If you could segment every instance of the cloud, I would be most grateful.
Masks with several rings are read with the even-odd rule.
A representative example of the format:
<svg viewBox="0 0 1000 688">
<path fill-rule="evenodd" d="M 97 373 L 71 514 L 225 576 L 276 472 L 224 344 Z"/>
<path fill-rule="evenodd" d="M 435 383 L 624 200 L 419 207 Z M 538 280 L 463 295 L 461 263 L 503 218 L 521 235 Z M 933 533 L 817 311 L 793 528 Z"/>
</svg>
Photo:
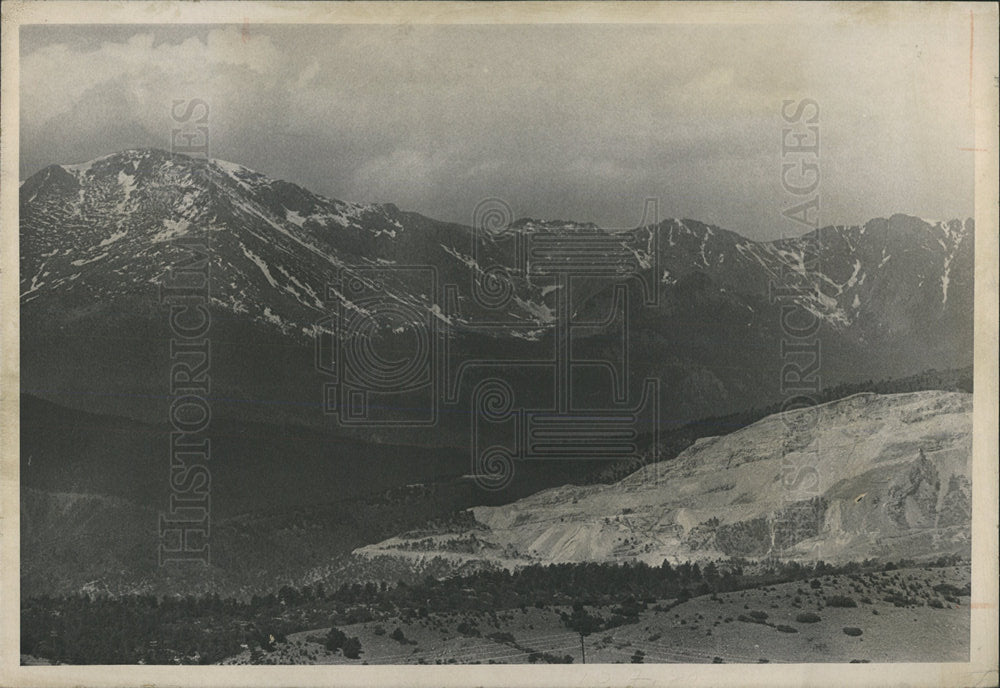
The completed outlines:
<svg viewBox="0 0 1000 688">
<path fill-rule="evenodd" d="M 397 149 L 386 155 L 378 156 L 364 161 L 353 174 L 352 183 L 354 191 L 369 193 L 372 198 L 386 202 L 406 203 L 407 201 L 416 202 L 434 192 L 439 184 L 452 182 L 449 178 L 451 166 L 443 152 L 425 152 L 402 149 Z"/>
<path fill-rule="evenodd" d="M 930 216 L 962 215 L 971 209 L 971 157 L 957 150 L 970 145 L 971 121 L 967 101 L 967 24 L 948 20 L 891 25 L 843 21 L 813 25 L 617 26 L 393 26 L 107 27 L 34 28 L 22 42 L 21 144 L 23 176 L 54 162 L 74 162 L 124 148 L 169 143 L 171 100 L 201 97 L 210 102 L 213 153 L 338 198 L 387 201 L 443 219 L 465 222 L 478 197 L 502 195 L 525 215 L 572 218 L 627 227 L 645 196 L 661 196 L 663 213 L 706 219 L 755 236 L 775 236 L 786 199 L 780 187 L 781 102 L 787 98 L 811 97 L 821 102 L 823 217 L 830 222 L 855 222 L 898 211 Z"/>
<path fill-rule="evenodd" d="M 139 33 L 120 43 L 103 42 L 97 50 L 74 50 L 63 44 L 50 45 L 26 54 L 21 61 L 22 82 L 21 95 L 22 110 L 31 116 L 31 124 L 38 126 L 51 119 L 65 116 L 87 93 L 113 82 L 126 83 L 135 97 L 131 100 L 139 107 L 172 92 L 189 91 L 213 92 L 226 89 L 235 70 L 243 70 L 243 84 L 250 77 L 272 83 L 281 74 L 285 60 L 267 35 L 242 34 L 235 26 L 210 31 L 205 41 L 193 37 L 178 43 L 156 43 L 152 33 Z"/>
</svg>

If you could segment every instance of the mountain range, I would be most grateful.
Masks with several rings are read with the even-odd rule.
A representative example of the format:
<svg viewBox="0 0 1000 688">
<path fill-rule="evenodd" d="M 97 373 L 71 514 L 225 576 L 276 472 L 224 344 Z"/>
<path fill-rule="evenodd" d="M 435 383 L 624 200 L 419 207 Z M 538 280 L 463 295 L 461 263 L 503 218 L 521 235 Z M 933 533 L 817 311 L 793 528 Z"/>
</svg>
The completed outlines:
<svg viewBox="0 0 1000 688">
<path fill-rule="evenodd" d="M 628 379 L 633 397 L 645 377 L 661 380 L 661 422 L 668 426 L 781 398 L 781 303 L 771 297 L 776 286 L 794 290 L 792 300 L 819 322 L 822 386 L 972 364 L 973 220 L 927 221 L 903 215 L 874 219 L 860 226 L 829 226 L 799 237 L 761 243 L 695 220 L 663 219 L 629 230 L 605 230 L 588 223 L 507 218 L 487 230 L 438 221 L 390 205 L 362 205 L 329 199 L 231 163 L 147 150 L 128 150 L 81 164 L 48 166 L 23 182 L 20 189 L 20 263 L 23 390 L 58 403 L 143 420 L 161 421 L 167 414 L 163 380 L 169 364 L 167 312 L 158 295 L 171 267 L 191 257 L 182 236 L 208 242 L 212 323 L 213 417 L 310 426 L 343 433 L 322 410 L 322 375 L 316 371 L 313 341 L 337 312 L 360 314 L 372 298 L 398 312 L 414 313 L 448 341 L 449 357 L 513 360 L 547 354 L 557 337 L 558 271 L 533 268 L 556 259 L 540 250 L 583 237 L 595 251 L 614 256 L 636 285 L 628 306 Z M 442 414 L 434 430 L 364 428 L 364 440 L 460 446 L 467 442 L 467 420 L 453 410 Z M 568 310 L 581 321 L 605 319 L 616 303 L 615 280 L 599 275 L 575 276 Z M 622 327 L 617 322 L 577 334 L 578 356 L 617 357 L 608 342 Z M 412 343 L 392 318 L 373 323 L 386 359 L 405 356 Z M 472 376 L 454 381 L 456 409 L 467 405 Z M 506 289 L 502 308 L 490 309 L 479 290 Z M 598 397 L 607 380 L 596 374 L 579 388 Z M 514 387 L 537 384 L 534 374 L 510 371 Z M 524 263 L 513 249 L 534 251 Z M 360 298 L 348 292 L 348 282 L 359 288 Z"/>
<path fill-rule="evenodd" d="M 579 361 L 614 360 L 573 377 L 573 404 L 594 411 L 639 395 L 644 379 L 660 380 L 657 425 L 664 431 L 782 401 L 783 317 L 788 302 L 813 323 L 821 351 L 816 385 L 826 388 L 972 364 L 974 221 L 930 221 L 899 214 L 854 226 L 830 226 L 793 238 L 761 243 L 695 220 L 651 217 L 633 229 L 608 229 L 584 222 L 478 215 L 470 226 L 442 222 L 389 205 L 364 205 L 329 199 L 231 163 L 148 150 L 126 150 L 85 163 L 48 166 L 20 187 L 22 586 L 35 592 L 86 589 L 133 590 L 216 589 L 239 593 L 331 574 L 337 556 L 356 550 L 367 560 L 415 562 L 420 548 L 390 537 L 470 506 L 477 525 L 459 538 L 491 541 L 511 562 L 629 558 L 800 555 L 809 538 L 765 546 L 783 515 L 774 511 L 773 483 L 742 491 L 778 460 L 776 417 L 719 440 L 704 440 L 670 464 L 653 464 L 612 487 L 560 487 L 606 464 L 572 455 L 525 463 L 505 491 L 478 491 L 467 478 L 476 387 L 496 372 L 485 365 L 454 375 L 460 361 L 497 363 L 512 391 L 528 405 L 546 406 L 553 381 L 520 361 L 546 359 L 566 341 L 566 318 L 581 322 L 570 349 Z M 939 523 L 942 514 L 961 522 L 968 472 L 963 457 L 969 399 L 962 395 L 858 398 L 823 410 L 824 426 L 801 442 L 862 438 L 860 454 L 824 473 L 822 489 L 795 507 L 809 513 L 827 558 L 962 549 L 964 530 Z M 169 306 L 160 299 L 173 269 L 197 255 L 208 261 L 213 517 L 217 523 L 217 564 L 206 580 L 163 579 L 155 566 L 155 519 L 167 500 L 171 356 Z M 430 348 L 428 376 L 442 374 L 436 397 L 372 405 L 361 424 L 344 423 L 323 395 L 340 371 L 322 356 L 334 349 L 367 356 L 388 371 L 412 354 L 415 343 Z M 427 425 L 385 424 L 431 405 L 438 415 Z M 865 541 L 855 520 L 874 517 L 888 541 Z M 646 457 L 655 442 L 647 427 L 634 441 Z M 881 417 L 883 445 L 862 440 Z M 855 507 L 854 481 L 876 484 Z M 423 554 L 449 558 L 449 549 L 430 542 Z M 95 542 L 108 549 L 100 560 L 85 560 Z M 881 510 L 858 517 L 878 496 Z M 460 545 L 474 554 L 486 546 L 470 541 Z M 62 573 L 43 585 L 38 571 Z M 673 498 L 678 483 L 691 490 Z"/>
</svg>

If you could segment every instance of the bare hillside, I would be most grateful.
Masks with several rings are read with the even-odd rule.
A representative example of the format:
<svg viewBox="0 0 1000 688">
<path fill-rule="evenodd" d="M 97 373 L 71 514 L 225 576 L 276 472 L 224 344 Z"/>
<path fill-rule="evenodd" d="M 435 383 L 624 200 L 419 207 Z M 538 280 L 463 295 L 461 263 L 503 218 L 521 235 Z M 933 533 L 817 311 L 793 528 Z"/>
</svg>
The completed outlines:
<svg viewBox="0 0 1000 688">
<path fill-rule="evenodd" d="M 610 486 L 566 486 L 548 490 L 505 506 L 475 508 L 476 529 L 468 531 L 399 536 L 358 550 L 358 554 L 392 554 L 413 559 L 441 556 L 460 562 L 478 558 L 511 567 L 522 563 L 642 560 L 651 563 L 731 557 L 846 560 L 908 558 L 968 551 L 969 543 L 972 398 L 970 394 L 931 391 L 894 395 L 861 394 L 816 407 L 777 414 L 729 435 L 701 440 L 671 462 L 651 465 Z"/>
</svg>

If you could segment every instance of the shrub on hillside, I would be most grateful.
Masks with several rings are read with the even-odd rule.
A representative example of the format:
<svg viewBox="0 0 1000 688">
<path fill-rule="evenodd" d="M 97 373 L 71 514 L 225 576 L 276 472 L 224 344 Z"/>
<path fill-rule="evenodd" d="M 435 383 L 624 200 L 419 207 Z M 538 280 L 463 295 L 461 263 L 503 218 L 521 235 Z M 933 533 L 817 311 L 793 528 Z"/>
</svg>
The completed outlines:
<svg viewBox="0 0 1000 688">
<path fill-rule="evenodd" d="M 863 631 L 859 628 L 855 627 L 844 627 L 843 631 L 846 635 L 855 637 L 862 635 Z"/>
<path fill-rule="evenodd" d="M 775 627 L 779 632 L 788 633 L 797 633 L 798 631 L 797 629 L 791 626 L 781 624 Z"/>
<path fill-rule="evenodd" d="M 857 602 L 851 597 L 843 595 L 835 595 L 826 597 L 826 606 L 831 607 L 850 608 L 857 607 Z"/>
<path fill-rule="evenodd" d="M 958 597 L 959 596 L 971 596 L 971 585 L 967 583 L 966 585 L 961 588 L 947 583 L 941 583 L 933 586 L 933 590 L 943 595 Z"/>
<path fill-rule="evenodd" d="M 343 647 L 343 652 L 344 656 L 350 659 L 358 659 L 361 651 L 361 645 L 360 640 L 356 637 L 351 637 L 346 640 Z"/>
<path fill-rule="evenodd" d="M 328 633 L 325 642 L 326 649 L 332 652 L 336 651 L 342 648 L 347 640 L 347 637 L 345 633 L 336 627 L 332 627 Z"/>
<path fill-rule="evenodd" d="M 533 663 L 543 662 L 549 664 L 569 664 L 573 663 L 573 658 L 569 655 L 558 656 L 547 652 L 534 651 L 529 654 L 528 659 L 529 663 L 535 664 Z"/>
<path fill-rule="evenodd" d="M 457 625 L 456 630 L 463 635 L 468 636 L 473 636 L 477 637 L 481 635 L 480 630 L 475 625 L 465 621 L 463 621 Z"/>
<path fill-rule="evenodd" d="M 812 612 L 804 612 L 799 614 L 795 617 L 796 621 L 800 623 L 815 623 L 821 621 L 821 617 L 819 615 Z"/>
<path fill-rule="evenodd" d="M 893 593 L 884 597 L 883 600 L 892 604 L 896 607 L 920 606 L 919 600 L 902 595 L 897 593 Z"/>
</svg>

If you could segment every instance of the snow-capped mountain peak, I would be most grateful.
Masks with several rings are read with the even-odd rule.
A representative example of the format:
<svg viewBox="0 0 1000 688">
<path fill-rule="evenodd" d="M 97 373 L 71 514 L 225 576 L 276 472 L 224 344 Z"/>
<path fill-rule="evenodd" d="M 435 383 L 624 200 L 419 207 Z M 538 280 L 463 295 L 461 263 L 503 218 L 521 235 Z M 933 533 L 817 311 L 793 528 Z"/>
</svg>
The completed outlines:
<svg viewBox="0 0 1000 688">
<path fill-rule="evenodd" d="M 309 347 L 320 321 L 339 309 L 356 314 L 372 313 L 372 301 L 423 314 L 449 337 L 466 338 L 472 348 L 548 345 L 556 328 L 560 299 L 570 298 L 573 319 L 607 324 L 586 331 L 597 351 L 621 322 L 607 317 L 615 306 L 614 284 L 625 278 L 645 291 L 629 308 L 629 337 L 636 347 L 632 376 L 653 375 L 689 388 L 691 402 L 707 409 L 752 395 L 759 382 L 746 378 L 762 354 L 780 360 L 783 309 L 791 305 L 819 324 L 827 378 L 964 364 L 971 357 L 974 230 L 972 219 L 930 223 L 904 214 L 874 219 L 860 226 L 830 226 L 800 237 L 762 243 L 692 219 L 672 219 L 627 231 L 603 229 L 591 223 L 523 218 L 490 232 L 438 221 L 393 206 L 351 203 L 328 198 L 231 162 L 191 158 L 154 149 L 124 151 L 81 163 L 48 166 L 20 185 L 20 273 L 22 321 L 43 328 L 77 327 L 88 318 L 106 319 L 159 308 L 158 290 L 173 265 L 190 258 L 190 242 L 200 242 L 210 264 L 210 304 L 227 320 Z M 581 249 L 566 242 L 584 241 L 588 257 L 612 254 L 625 273 L 574 276 L 570 296 L 553 272 L 537 268 L 545 261 L 571 265 Z M 399 323 L 379 323 L 391 335 Z M 361 291 L 346 290 L 346 277 Z"/>
</svg>

